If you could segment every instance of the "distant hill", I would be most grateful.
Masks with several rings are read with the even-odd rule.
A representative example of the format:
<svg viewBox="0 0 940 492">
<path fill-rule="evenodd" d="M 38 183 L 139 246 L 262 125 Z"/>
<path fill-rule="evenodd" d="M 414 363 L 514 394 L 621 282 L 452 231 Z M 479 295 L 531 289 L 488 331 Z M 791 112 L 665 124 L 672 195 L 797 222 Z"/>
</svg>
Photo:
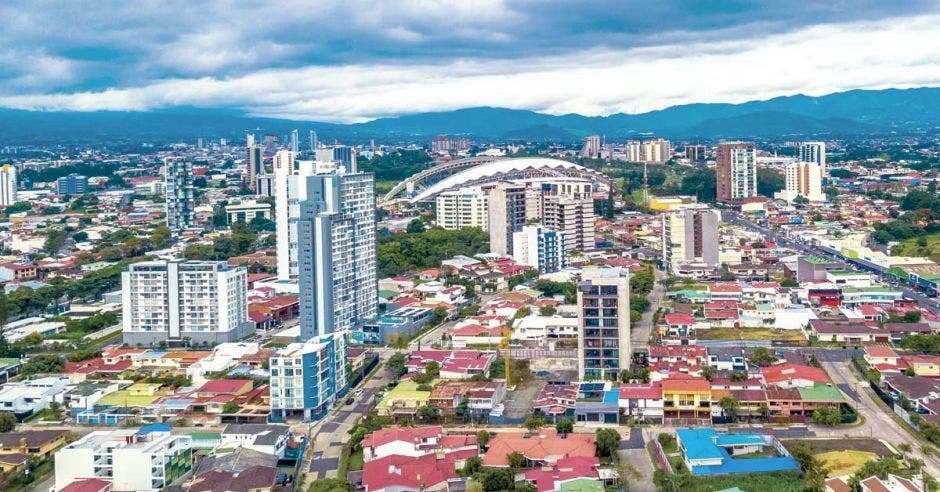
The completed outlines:
<svg viewBox="0 0 940 492">
<path fill-rule="evenodd" d="M 54 141 L 116 139 L 193 140 L 196 136 L 241 138 L 245 130 L 259 128 L 266 133 L 282 135 L 295 128 L 300 129 L 305 141 L 307 131 L 316 130 L 323 141 L 338 139 L 351 143 L 364 142 L 371 138 L 405 142 L 426 141 L 437 134 L 465 135 L 481 139 L 541 141 L 574 141 L 590 134 L 601 134 L 614 140 L 652 134 L 674 139 L 697 137 L 703 138 L 776 136 L 847 135 L 892 132 L 910 132 L 940 127 L 940 88 L 855 90 L 816 97 L 797 95 L 736 104 L 688 104 L 635 115 L 621 114 L 599 117 L 571 114 L 555 116 L 531 111 L 486 107 L 460 109 L 452 111 L 414 114 L 349 125 L 252 117 L 238 111 L 223 109 L 181 108 L 146 112 L 41 112 L 0 109 L 0 140 L 28 139 Z"/>
</svg>

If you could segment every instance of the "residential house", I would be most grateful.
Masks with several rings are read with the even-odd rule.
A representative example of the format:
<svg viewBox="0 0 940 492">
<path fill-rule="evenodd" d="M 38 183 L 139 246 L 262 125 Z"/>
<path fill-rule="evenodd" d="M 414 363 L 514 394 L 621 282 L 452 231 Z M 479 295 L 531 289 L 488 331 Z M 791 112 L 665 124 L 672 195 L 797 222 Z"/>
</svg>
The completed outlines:
<svg viewBox="0 0 940 492">
<path fill-rule="evenodd" d="M 488 448 L 483 458 L 483 466 L 504 468 L 509 466 L 507 455 L 514 452 L 521 453 L 525 458 L 527 466 L 550 466 L 565 458 L 576 457 L 595 457 L 596 447 L 593 433 L 570 433 L 562 438 L 554 429 L 542 429 L 536 434 L 509 431 L 496 433 L 488 443 Z"/>
<path fill-rule="evenodd" d="M 280 458 L 284 457 L 291 436 L 290 427 L 283 425 L 261 424 L 229 424 L 221 431 L 219 448 L 228 448 L 243 447 Z"/>
<path fill-rule="evenodd" d="M 619 388 L 619 406 L 623 411 L 624 416 L 640 422 L 662 423 L 663 417 L 663 391 L 661 382 L 653 382 L 648 384 L 621 384 Z"/>
</svg>

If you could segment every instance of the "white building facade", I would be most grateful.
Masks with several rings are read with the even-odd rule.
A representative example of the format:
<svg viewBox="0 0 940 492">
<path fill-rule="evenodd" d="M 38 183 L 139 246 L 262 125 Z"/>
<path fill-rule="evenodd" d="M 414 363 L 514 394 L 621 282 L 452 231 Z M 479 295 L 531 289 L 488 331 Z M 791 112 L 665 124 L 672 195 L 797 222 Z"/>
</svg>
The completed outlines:
<svg viewBox="0 0 940 492">
<path fill-rule="evenodd" d="M 513 258 L 517 263 L 534 267 L 538 269 L 540 273 L 553 273 L 567 267 L 567 252 L 565 236 L 552 229 L 538 225 L 523 226 L 521 231 L 514 233 L 513 242 Z"/>
<path fill-rule="evenodd" d="M 333 333 L 310 339 L 302 343 L 293 343 L 280 350 L 278 355 L 269 359 L 271 411 L 271 421 L 283 421 L 290 416 L 301 415 L 305 421 L 317 420 L 325 416 L 336 401 L 348 392 L 348 375 L 346 371 L 346 333 Z"/>
<path fill-rule="evenodd" d="M 9 206 L 15 203 L 17 199 L 17 172 L 16 167 L 10 164 L 5 164 L 0 167 L 0 206 Z"/>
<path fill-rule="evenodd" d="M 435 198 L 436 210 L 436 224 L 444 229 L 456 230 L 468 227 L 477 227 L 485 231 L 488 230 L 487 196 L 480 187 L 475 187 L 443 192 Z"/>
<path fill-rule="evenodd" d="M 211 344 L 234 341 L 250 334 L 253 325 L 248 319 L 247 296 L 247 271 L 241 267 L 234 267 L 220 261 L 171 261 L 161 260 L 131 264 L 122 276 L 123 341 L 130 345 L 148 345 L 164 342 L 181 342 L 187 339 L 193 344 Z"/>
</svg>

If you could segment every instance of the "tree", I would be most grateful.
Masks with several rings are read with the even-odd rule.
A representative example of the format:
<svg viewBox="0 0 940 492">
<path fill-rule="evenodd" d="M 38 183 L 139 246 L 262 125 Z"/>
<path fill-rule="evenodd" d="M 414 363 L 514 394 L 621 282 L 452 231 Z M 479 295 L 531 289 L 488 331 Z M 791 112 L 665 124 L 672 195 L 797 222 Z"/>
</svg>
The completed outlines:
<svg viewBox="0 0 940 492">
<path fill-rule="evenodd" d="M 758 347 L 753 350 L 749 358 L 749 361 L 754 364 L 761 367 L 766 367 L 774 363 L 777 359 L 775 355 L 770 352 L 766 347 Z"/>
<path fill-rule="evenodd" d="M 337 478 L 319 478 L 321 479 L 314 480 L 308 490 L 308 492 L 355 492 L 355 487 L 350 482 Z"/>
<path fill-rule="evenodd" d="M 47 232 L 45 241 L 42 249 L 49 255 L 56 255 L 62 248 L 67 238 L 67 233 L 62 229 L 52 229 Z"/>
<path fill-rule="evenodd" d="M 506 457 L 510 469 L 515 470 L 519 469 L 524 467 L 525 463 L 525 457 L 520 452 L 514 451 L 515 452 L 508 453 Z"/>
<path fill-rule="evenodd" d="M 539 308 L 539 311 L 540 315 L 545 316 L 551 316 L 555 314 L 556 313 L 556 309 L 555 307 L 550 305 L 546 305 Z"/>
<path fill-rule="evenodd" d="M 706 366 L 702 368 L 702 375 L 706 380 L 711 381 L 714 376 L 716 371 L 714 367 L 710 366 Z"/>
<path fill-rule="evenodd" d="M 62 408 L 60 403 L 56 401 L 52 401 L 49 405 L 48 409 L 51 416 L 55 419 L 61 419 Z"/>
<path fill-rule="evenodd" d="M 525 419 L 525 427 L 530 431 L 537 431 L 545 425 L 545 420 L 541 416 L 531 415 Z"/>
<path fill-rule="evenodd" d="M 465 462 L 465 464 L 462 470 L 462 474 L 465 476 L 471 476 L 473 475 L 482 469 L 482 459 L 478 456 L 470 456 Z"/>
<path fill-rule="evenodd" d="M 21 373 L 26 376 L 44 373 L 59 373 L 63 370 L 64 362 L 62 358 L 58 356 L 49 354 L 40 354 L 32 357 L 22 366 Z"/>
<path fill-rule="evenodd" d="M 440 416 L 440 410 L 438 407 L 431 405 L 425 405 L 420 407 L 418 411 L 419 417 L 425 422 L 436 422 Z"/>
<path fill-rule="evenodd" d="M 511 469 L 483 468 L 473 476 L 473 480 L 482 484 L 484 491 L 489 492 L 511 490 L 513 483 L 513 475 Z"/>
<path fill-rule="evenodd" d="M 898 474 L 901 470 L 901 464 L 897 459 L 892 456 L 888 456 L 877 460 L 870 460 L 864 464 L 861 468 L 856 471 L 849 480 L 849 485 L 855 490 L 859 490 L 859 482 L 864 479 L 874 475 L 881 479 L 886 479 L 889 474 Z"/>
<path fill-rule="evenodd" d="M 432 378 L 440 376 L 440 365 L 437 361 L 431 360 L 426 365 L 425 369 L 425 373 Z"/>
<path fill-rule="evenodd" d="M 613 458 L 616 454 L 620 444 L 621 436 L 617 430 L 608 428 L 602 428 L 596 430 L 595 437 L 597 452 L 600 457 L 608 457 Z"/>
<path fill-rule="evenodd" d="M 418 234 L 425 232 L 426 229 L 423 221 L 419 219 L 412 219 L 408 224 L 406 230 L 407 233 Z"/>
<path fill-rule="evenodd" d="M 404 354 L 395 354 L 390 357 L 386 363 L 387 370 L 394 374 L 396 378 L 402 375 L 406 372 L 405 364 L 406 362 L 406 358 Z"/>
<path fill-rule="evenodd" d="M 824 486 L 824 482 L 827 477 L 829 470 L 826 469 L 821 461 L 815 456 L 810 448 L 804 444 L 800 444 L 791 449 L 791 455 L 798 464 L 803 473 L 808 485 L 814 490 L 821 490 Z"/>
<path fill-rule="evenodd" d="M 785 176 L 782 174 L 770 168 L 764 168 L 762 167 L 757 169 L 757 192 L 764 196 L 772 198 L 776 192 L 783 190 L 785 186 Z"/>
<path fill-rule="evenodd" d="M 813 412 L 812 417 L 815 422 L 821 425 L 831 426 L 833 427 L 841 424 L 842 418 L 840 410 L 835 407 L 820 407 Z"/>
<path fill-rule="evenodd" d="M 565 436 L 569 433 L 573 431 L 573 423 L 569 418 L 564 418 L 559 420 L 556 424 L 555 428 L 557 433 Z"/>
<path fill-rule="evenodd" d="M 488 443 L 490 439 L 490 434 L 487 430 L 483 429 L 484 430 L 479 430 L 476 434 L 477 443 L 481 451 L 485 450 Z"/>
<path fill-rule="evenodd" d="M 916 323 L 921 321 L 922 315 L 921 311 L 909 311 L 905 313 L 904 318 L 904 322 L 911 323 Z"/>
<path fill-rule="evenodd" d="M 766 420 L 768 419 L 769 415 L 769 408 L 767 404 L 762 402 L 758 408 L 758 414 L 761 419 Z"/>
<path fill-rule="evenodd" d="M 12 432 L 15 428 L 17 424 L 17 420 L 14 414 L 10 412 L 0 412 L 0 433 Z"/>
<path fill-rule="evenodd" d="M 798 281 L 795 279 L 785 279 L 780 282 L 781 287 L 785 287 L 796 288 L 800 285 Z"/>
<path fill-rule="evenodd" d="M 168 245 L 172 235 L 171 231 L 166 225 L 161 225 L 154 228 L 150 235 L 150 243 L 154 249 L 163 249 Z"/>
<path fill-rule="evenodd" d="M 730 375 L 730 380 L 736 382 L 741 382 L 747 380 L 747 375 L 748 374 L 743 371 L 732 371 Z"/>
<path fill-rule="evenodd" d="M 718 403 L 724 414 L 728 417 L 732 419 L 736 418 L 738 410 L 740 407 L 740 402 L 732 396 L 726 396 L 721 398 Z"/>
<path fill-rule="evenodd" d="M 230 401 L 223 405 L 222 412 L 226 414 L 232 414 L 238 412 L 239 408 L 238 404 L 234 401 Z"/>
</svg>

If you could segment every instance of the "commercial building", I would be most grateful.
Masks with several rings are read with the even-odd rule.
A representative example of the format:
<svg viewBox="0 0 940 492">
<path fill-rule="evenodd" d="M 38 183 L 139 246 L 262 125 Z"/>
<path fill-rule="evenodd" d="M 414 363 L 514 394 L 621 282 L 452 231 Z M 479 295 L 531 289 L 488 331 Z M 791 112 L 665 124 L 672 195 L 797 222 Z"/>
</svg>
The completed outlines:
<svg viewBox="0 0 940 492">
<path fill-rule="evenodd" d="M 261 203 L 253 201 L 245 201 L 243 202 L 230 204 L 225 206 L 225 211 L 228 223 L 232 224 L 236 222 L 250 223 L 254 218 L 259 217 L 270 220 L 272 218 L 271 213 L 271 205 L 268 203 Z"/>
<path fill-rule="evenodd" d="M 707 155 L 707 150 L 706 146 L 702 145 L 686 145 L 684 149 L 685 149 L 685 155 L 691 162 L 696 163 L 701 163 L 706 161 Z"/>
<path fill-rule="evenodd" d="M 513 250 L 513 233 L 519 231 L 526 223 L 526 193 L 525 186 L 508 183 L 499 183 L 489 189 L 488 198 L 488 228 L 490 239 L 490 252 L 501 255 L 509 255 Z"/>
<path fill-rule="evenodd" d="M 247 148 L 247 185 L 250 191 L 257 191 L 257 185 L 256 178 L 264 173 L 263 158 L 263 147 L 259 145 L 249 145 Z"/>
<path fill-rule="evenodd" d="M 306 177 L 306 199 L 300 205 L 300 215 L 297 221 L 299 286 L 301 313 L 301 335 L 305 338 L 354 329 L 376 318 L 378 305 L 377 259 L 374 176 L 370 173 L 346 173 L 340 168 L 337 172 Z"/>
<path fill-rule="evenodd" d="M 253 325 L 248 319 L 247 296 L 247 273 L 244 268 L 231 266 L 222 261 L 173 261 L 159 260 L 132 264 L 122 274 L 123 332 L 124 342 L 130 345 L 142 344 L 147 345 L 163 342 L 181 342 L 188 338 L 193 344 L 210 344 L 233 341 L 248 335 Z"/>
<path fill-rule="evenodd" d="M 599 135 L 593 135 L 585 137 L 583 146 L 581 152 L 581 157 L 592 158 L 597 158 L 601 149 L 601 140 Z"/>
<path fill-rule="evenodd" d="M 487 196 L 480 186 L 446 191 L 437 196 L 435 200 L 436 206 L 436 224 L 444 229 L 456 230 L 468 227 L 477 227 L 485 231 L 488 229 L 488 217 Z"/>
<path fill-rule="evenodd" d="M 704 205 L 687 205 L 680 208 L 668 211 L 662 214 L 662 241 L 663 263 L 667 269 L 676 272 L 679 266 L 698 263 L 711 267 L 716 267 L 719 263 L 718 230 L 721 213 Z"/>
<path fill-rule="evenodd" d="M 804 162 L 816 164 L 820 169 L 820 176 L 825 178 L 827 169 L 826 160 L 826 146 L 825 142 L 803 142 L 798 149 L 798 157 L 800 162 Z"/>
<path fill-rule="evenodd" d="M 748 142 L 725 142 L 718 145 L 716 157 L 717 200 L 724 202 L 735 202 L 751 197 L 757 196 L 756 161 L 754 145 Z"/>
<path fill-rule="evenodd" d="M 167 219 L 167 225 L 173 233 L 177 234 L 184 230 L 191 228 L 195 225 L 195 216 L 194 179 L 192 162 L 182 157 L 166 157 L 164 166 L 166 199 L 165 207 Z"/>
<path fill-rule="evenodd" d="M 187 473 L 192 467 L 192 443 L 190 435 L 172 435 L 169 426 L 157 424 L 137 429 L 123 429 L 94 431 L 60 449 L 55 455 L 55 489 L 61 490 L 76 480 L 94 478 L 112 480 L 112 490 L 157 491 L 169 486 L 173 481 Z"/>
<path fill-rule="evenodd" d="M 70 381 L 67 376 L 52 376 L 5 383 L 0 391 L 0 411 L 12 413 L 18 417 L 22 418 L 47 408 L 51 402 L 55 400 L 56 396 L 64 392 Z"/>
<path fill-rule="evenodd" d="M 584 269 L 577 291 L 579 330 L 578 337 L 578 361 L 579 379 L 584 380 L 595 380 L 599 379 L 616 380 L 621 370 L 629 368 L 631 359 L 630 317 L 629 298 L 629 270 L 614 268 Z"/>
<path fill-rule="evenodd" d="M 794 162 L 787 164 L 785 170 L 785 189 L 775 194 L 775 198 L 786 200 L 791 203 L 799 197 L 802 197 L 812 202 L 822 202 L 826 200 L 826 197 L 822 190 L 822 179 L 821 168 L 818 164 L 806 162 Z"/>
<path fill-rule="evenodd" d="M 550 273 L 559 271 L 567 266 L 567 252 L 565 235 L 549 228 L 538 225 L 526 226 L 520 231 L 514 233 L 513 242 L 513 258 L 518 264 L 536 267 L 541 273 Z"/>
<path fill-rule="evenodd" d="M 58 194 L 68 196 L 81 195 L 88 192 L 88 178 L 89 177 L 72 173 L 66 176 L 59 177 L 57 181 L 57 190 Z"/>
<path fill-rule="evenodd" d="M 9 206 L 15 203 L 17 199 L 17 172 L 16 167 L 10 164 L 5 164 L 0 167 L 0 206 Z"/>
<path fill-rule="evenodd" d="M 346 372 L 346 333 L 333 333 L 316 337 L 301 343 L 292 343 L 269 359 L 271 410 L 271 421 L 282 421 L 290 416 L 302 415 L 304 420 L 315 420 L 325 416 L 335 401 L 345 395 L 348 390 L 348 376 Z"/>
</svg>

